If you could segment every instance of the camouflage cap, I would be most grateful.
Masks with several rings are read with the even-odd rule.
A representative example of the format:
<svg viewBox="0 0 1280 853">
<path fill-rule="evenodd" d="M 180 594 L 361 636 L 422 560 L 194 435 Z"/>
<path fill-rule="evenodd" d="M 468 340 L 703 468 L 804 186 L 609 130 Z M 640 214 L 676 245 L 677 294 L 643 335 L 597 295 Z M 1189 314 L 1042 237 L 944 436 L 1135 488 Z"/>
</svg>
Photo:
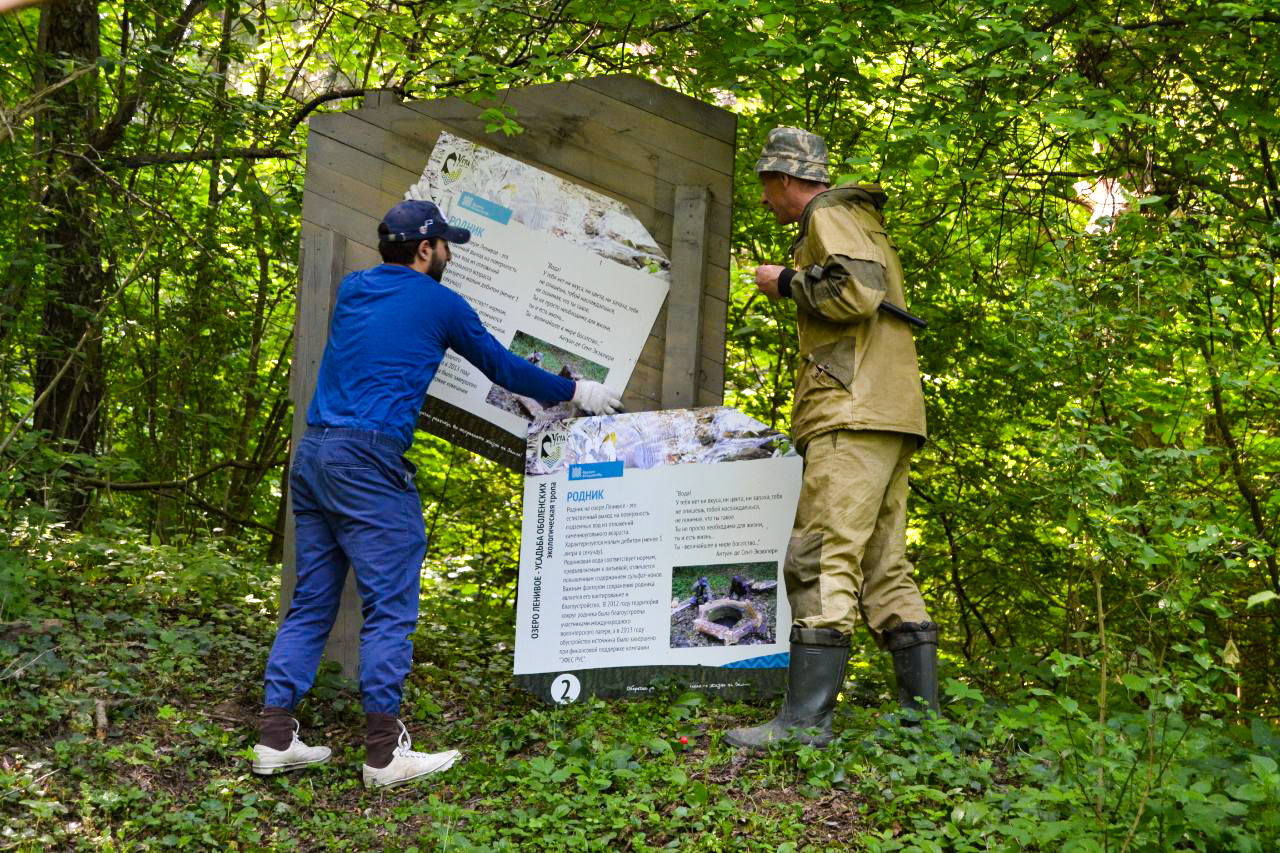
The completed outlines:
<svg viewBox="0 0 1280 853">
<path fill-rule="evenodd" d="M 800 178 L 829 184 L 830 176 L 827 165 L 828 149 L 822 137 L 799 128 L 782 126 L 775 128 L 769 132 L 759 160 L 754 168 L 756 172 L 779 172 Z"/>
</svg>

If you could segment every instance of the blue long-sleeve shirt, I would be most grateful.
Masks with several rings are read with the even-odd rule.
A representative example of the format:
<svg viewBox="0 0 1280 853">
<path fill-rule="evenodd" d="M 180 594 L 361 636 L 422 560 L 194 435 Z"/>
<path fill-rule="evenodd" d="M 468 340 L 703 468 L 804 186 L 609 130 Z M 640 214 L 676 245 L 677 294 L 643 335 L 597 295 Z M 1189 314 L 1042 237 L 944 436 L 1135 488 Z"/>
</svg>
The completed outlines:
<svg viewBox="0 0 1280 853">
<path fill-rule="evenodd" d="M 417 416 L 446 349 L 452 349 L 483 372 L 492 381 L 516 393 L 547 403 L 572 399 L 576 383 L 538 368 L 507 350 L 483 326 L 474 309 L 460 295 L 426 275 L 402 265 L 384 264 L 346 276 L 341 284 L 316 387 L 307 415 L 308 425 L 378 430 L 411 444 Z"/>
</svg>

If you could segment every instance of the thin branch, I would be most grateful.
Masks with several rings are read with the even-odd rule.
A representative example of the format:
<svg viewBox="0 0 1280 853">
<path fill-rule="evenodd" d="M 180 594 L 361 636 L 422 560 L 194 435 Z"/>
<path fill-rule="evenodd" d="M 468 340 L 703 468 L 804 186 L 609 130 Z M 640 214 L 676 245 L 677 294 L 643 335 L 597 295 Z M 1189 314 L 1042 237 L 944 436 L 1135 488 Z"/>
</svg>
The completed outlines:
<svg viewBox="0 0 1280 853">
<path fill-rule="evenodd" d="M 149 69 L 139 76 L 135 91 L 122 101 L 115 115 L 95 135 L 87 147 L 88 151 L 100 154 L 114 146 L 122 136 L 125 128 L 132 120 L 142 102 L 143 97 L 153 84 L 158 75 L 154 70 Z M 155 44 L 158 55 L 171 54 L 185 35 L 194 17 L 205 9 L 210 0 L 191 0 L 168 31 Z"/>
<path fill-rule="evenodd" d="M 6 680 L 11 678 L 16 679 L 20 677 L 37 662 L 43 657 L 57 650 L 61 646 L 54 646 L 40 652 L 24 664 L 15 667 L 11 665 L 4 673 L 0 674 L 0 681 Z"/>
<path fill-rule="evenodd" d="M 1 457 L 23 425 L 27 422 L 45 401 L 68 371 L 98 326 L 111 304 L 136 277 L 146 256 L 153 235 L 149 235 L 144 243 L 132 268 L 112 294 L 106 299 L 88 323 L 84 332 L 56 374 L 22 417 L 17 420 L 12 429 L 0 443 L 0 455 Z"/>
<path fill-rule="evenodd" d="M 176 152 L 158 152 L 128 156 L 118 159 L 119 164 L 129 167 L 138 167 L 152 165 L 180 164 L 225 159 L 258 159 L 291 158 L 297 155 L 295 151 L 279 148 L 264 148 L 250 147 L 229 149 Z"/>
<path fill-rule="evenodd" d="M 250 518 L 241 518 L 237 517 L 223 508 L 215 505 L 195 495 L 188 489 L 183 489 L 182 493 L 187 500 L 204 510 L 219 516 L 241 527 L 251 527 L 256 528 L 274 536 L 277 532 L 274 527 L 262 523 Z"/>
<path fill-rule="evenodd" d="M 25 786 L 16 787 L 4 793 L 0 798 L 6 798 L 13 794 L 22 792 L 28 788 L 33 788 L 41 783 L 61 770 L 63 768 L 56 768 L 48 772 L 33 780 Z"/>
<path fill-rule="evenodd" d="M 375 91 L 392 91 L 402 99 L 407 97 L 406 91 L 400 86 L 386 87 L 353 88 L 333 91 L 315 97 L 295 113 L 289 124 L 291 129 L 297 126 L 312 112 L 324 103 L 345 98 L 360 97 Z"/>
<path fill-rule="evenodd" d="M 1190 21 L 1165 17 L 1159 20 L 1126 24 L 1120 24 L 1118 28 L 1127 31 L 1135 31 L 1154 28 L 1168 29 L 1172 28 L 1187 27 L 1194 23 L 1204 23 L 1200 21 Z M 1280 15 L 1272 14 L 1262 14 L 1251 17 L 1231 19 L 1234 24 L 1268 23 L 1280 23 Z"/>
<path fill-rule="evenodd" d="M 97 65 L 92 63 L 80 67 L 58 81 L 45 87 L 21 103 L 10 109 L 0 109 L 0 121 L 4 124 L 12 142 L 14 140 L 13 125 L 19 124 L 32 115 L 37 111 L 37 105 L 51 94 L 75 81 L 82 76 L 98 69 Z"/>
<path fill-rule="evenodd" d="M 203 471 L 180 480 L 160 481 L 128 482 L 124 483 L 87 477 L 78 477 L 77 481 L 85 485 L 110 491 L 134 491 L 183 489 L 216 472 L 228 468 L 236 468 L 253 471 L 266 471 L 283 463 L 282 458 L 267 463 L 261 464 L 239 460 L 228 460 L 213 466 Z"/>
</svg>

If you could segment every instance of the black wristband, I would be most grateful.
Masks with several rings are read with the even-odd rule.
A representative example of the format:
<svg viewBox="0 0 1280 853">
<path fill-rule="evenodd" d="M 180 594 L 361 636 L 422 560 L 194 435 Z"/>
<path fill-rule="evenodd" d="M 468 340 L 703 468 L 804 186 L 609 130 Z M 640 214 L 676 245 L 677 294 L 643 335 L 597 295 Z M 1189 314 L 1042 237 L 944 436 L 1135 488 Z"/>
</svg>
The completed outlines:
<svg viewBox="0 0 1280 853">
<path fill-rule="evenodd" d="M 784 298 L 790 298 L 792 295 L 791 281 L 798 274 L 798 270 L 791 268 L 785 268 L 779 273 L 777 290 L 780 296 Z"/>
</svg>

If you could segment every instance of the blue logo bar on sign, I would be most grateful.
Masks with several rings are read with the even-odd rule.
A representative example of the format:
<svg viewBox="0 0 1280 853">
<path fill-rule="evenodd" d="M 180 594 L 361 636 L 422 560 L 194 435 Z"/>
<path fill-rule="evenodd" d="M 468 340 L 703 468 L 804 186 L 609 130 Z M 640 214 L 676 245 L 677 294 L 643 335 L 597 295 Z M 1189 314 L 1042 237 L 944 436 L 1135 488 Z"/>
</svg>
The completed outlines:
<svg viewBox="0 0 1280 853">
<path fill-rule="evenodd" d="M 575 464 L 569 466 L 569 480 L 587 480 L 619 477 L 623 476 L 624 463 L 620 461 L 606 462 Z"/>
<path fill-rule="evenodd" d="M 469 192 L 464 192 L 459 202 L 459 206 L 464 209 L 469 210 L 496 221 L 504 225 L 508 223 L 512 215 L 512 210 L 501 205 L 475 195 Z"/>
</svg>

